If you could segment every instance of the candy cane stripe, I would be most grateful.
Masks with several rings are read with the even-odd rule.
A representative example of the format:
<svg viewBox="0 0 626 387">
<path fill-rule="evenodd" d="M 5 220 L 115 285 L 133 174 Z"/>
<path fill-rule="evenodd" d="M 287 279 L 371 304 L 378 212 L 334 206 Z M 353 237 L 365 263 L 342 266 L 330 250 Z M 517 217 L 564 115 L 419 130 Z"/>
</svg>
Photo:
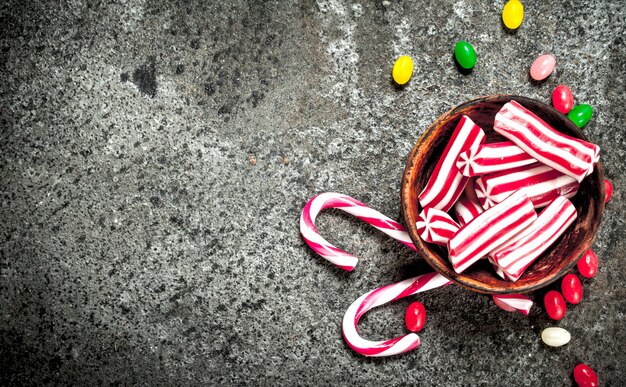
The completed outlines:
<svg viewBox="0 0 626 387">
<path fill-rule="evenodd" d="M 420 343 L 419 337 L 413 333 L 382 341 L 372 341 L 364 339 L 359 335 L 357 327 L 360 319 L 368 311 L 375 307 L 425 291 L 450 284 L 452 282 L 440 274 L 433 272 L 373 290 L 363 295 L 351 304 L 344 316 L 342 323 L 342 332 L 345 341 L 353 350 L 362 355 L 379 357 L 396 355 L 410 351 L 418 347 Z M 337 208 L 352 214 L 358 218 L 365 221 L 408 246 L 415 249 L 407 233 L 400 224 L 348 196 L 336 193 L 324 193 L 314 197 L 307 202 L 301 214 L 300 221 L 300 228 L 303 239 L 315 252 L 344 270 L 351 271 L 358 262 L 357 258 L 332 245 L 320 236 L 314 224 L 317 215 L 323 210 L 329 208 Z"/>
<path fill-rule="evenodd" d="M 556 199 L 540 213 L 536 220 L 532 223 L 511 241 L 497 248 L 493 253 L 494 260 L 503 270 L 507 275 L 516 281 L 528 267 L 548 248 L 558 239 L 573 222 L 577 216 L 576 207 L 566 198 L 560 197 Z"/>
</svg>

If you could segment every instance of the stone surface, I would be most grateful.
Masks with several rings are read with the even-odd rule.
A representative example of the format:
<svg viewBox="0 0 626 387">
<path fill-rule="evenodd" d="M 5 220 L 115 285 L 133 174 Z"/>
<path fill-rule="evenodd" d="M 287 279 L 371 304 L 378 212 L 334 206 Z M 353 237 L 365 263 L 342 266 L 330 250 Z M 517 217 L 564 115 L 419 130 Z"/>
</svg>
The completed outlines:
<svg viewBox="0 0 626 387">
<path fill-rule="evenodd" d="M 0 4 L 0 220 L 0 384 L 403 385 L 570 385 L 573 366 L 582 361 L 596 370 L 603 385 L 622 385 L 626 379 L 625 354 L 626 273 L 624 269 L 626 206 L 626 74 L 625 9 L 617 2 L 593 0 L 584 3 L 525 1 L 525 20 L 514 35 L 501 25 L 501 1 L 319 2 L 167 1 L 154 0 L 27 2 L 11 0 Z M 298 236 L 299 211 L 310 196 L 327 190 L 349 194 L 400 221 L 399 186 L 406 157 L 425 128 L 444 111 L 468 99 L 492 93 L 512 93 L 548 101 L 558 83 L 570 86 L 577 102 L 594 106 L 594 116 L 584 131 L 601 146 L 604 169 L 616 188 L 595 245 L 601 264 L 596 278 L 583 281 L 586 297 L 556 324 L 536 305 L 528 318 L 499 310 L 488 298 L 452 286 L 370 311 L 359 327 L 366 338 L 384 338 L 404 332 L 403 313 L 412 300 L 424 302 L 429 314 L 419 350 L 392 359 L 367 359 L 354 354 L 343 342 L 339 323 L 348 305 L 366 290 L 428 270 L 415 254 L 370 227 L 339 213 L 321 214 L 317 227 L 329 240 L 363 258 L 353 273 L 343 273 L 312 253 Z M 471 74 L 460 74 L 451 56 L 455 41 L 463 39 L 474 44 L 479 60 Z M 411 82 L 401 90 L 391 83 L 391 65 L 400 54 L 410 54 L 417 65 Z M 547 52 L 558 58 L 555 72 L 543 83 L 531 82 L 528 72 L 533 59 Z M 540 344 L 540 331 L 555 324 L 572 332 L 572 342 L 556 350 Z"/>
</svg>

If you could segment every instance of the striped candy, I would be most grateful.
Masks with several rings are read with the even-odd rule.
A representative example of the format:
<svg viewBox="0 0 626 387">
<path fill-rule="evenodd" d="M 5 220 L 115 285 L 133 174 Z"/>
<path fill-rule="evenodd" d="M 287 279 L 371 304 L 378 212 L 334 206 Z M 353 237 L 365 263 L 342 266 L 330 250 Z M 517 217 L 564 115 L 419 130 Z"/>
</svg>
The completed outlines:
<svg viewBox="0 0 626 387">
<path fill-rule="evenodd" d="M 458 232 L 459 226 L 446 212 L 432 208 L 425 208 L 418 216 L 418 220 L 416 223 L 417 230 L 421 238 L 428 243 L 433 243 L 445 246 L 454 233 Z"/>
<path fill-rule="evenodd" d="M 360 319 L 366 312 L 377 306 L 421 292 L 452 283 L 441 275 L 433 272 L 379 288 L 365 294 L 351 304 L 343 318 L 342 327 L 344 340 L 355 351 L 366 356 L 389 356 L 403 353 L 419 347 L 420 342 L 419 337 L 413 333 L 384 341 L 370 341 L 360 337 L 357 327 Z M 300 227 L 303 238 L 312 249 L 334 264 L 347 270 L 352 270 L 357 262 L 357 258 L 348 254 L 329 244 L 318 234 L 314 222 L 320 211 L 329 208 L 338 208 L 356 216 L 360 219 L 365 221 L 409 247 L 416 250 L 408 235 L 400 224 L 367 207 L 362 203 L 348 196 L 336 193 L 324 193 L 313 197 L 305 206 L 300 217 Z M 494 303 L 498 298 L 503 296 L 494 296 Z"/>
<path fill-rule="evenodd" d="M 493 253 L 493 260 L 511 280 L 516 281 L 531 264 L 562 235 L 577 217 L 576 209 L 572 203 L 565 197 L 560 197 L 555 200 L 540 213 L 536 220 L 525 229 L 517 236 L 496 249 Z"/>
<path fill-rule="evenodd" d="M 474 187 L 474 182 L 470 179 L 463 193 L 454 205 L 454 212 L 459 223 L 462 226 L 468 223 L 482 213 L 484 210 L 477 197 Z"/>
<path fill-rule="evenodd" d="M 300 228 L 301 234 L 306 243 L 318 254 L 332 263 L 347 271 L 352 271 L 358 262 L 358 258 L 339 249 L 320 236 L 314 223 L 316 218 L 320 211 L 330 208 L 339 209 L 353 215 L 395 239 L 406 246 L 416 251 L 416 249 L 404 227 L 399 223 L 368 207 L 360 201 L 343 194 L 329 192 L 320 194 L 309 200 L 302 211 L 300 219 Z"/>
<path fill-rule="evenodd" d="M 450 280 L 437 273 L 429 273 L 393 284 L 387 285 L 371 291 L 363 295 L 353 302 L 347 310 L 343 319 L 342 328 L 344 340 L 353 350 L 362 355 L 375 357 L 390 356 L 408 352 L 418 347 L 420 343 L 419 336 L 413 333 L 383 341 L 370 341 L 363 338 L 359 335 L 357 326 L 361 317 L 372 308 L 421 292 L 450 284 Z"/>
<path fill-rule="evenodd" d="M 504 272 L 501 267 L 496 264 L 492 257 L 490 252 L 490 254 L 488 257 L 489 262 L 491 263 L 496 274 L 502 278 L 507 280 L 514 281 L 514 279 L 510 277 L 505 273 Z"/>
<path fill-rule="evenodd" d="M 429 207 L 439 209 L 446 212 L 451 208 L 461 194 L 467 183 L 468 178 L 460 173 L 456 165 L 456 161 L 460 153 L 477 146 L 484 141 L 485 137 L 483 130 L 479 127 L 468 117 L 464 115 L 460 120 L 425 187 L 419 195 L 419 202 L 423 208 Z"/>
<path fill-rule="evenodd" d="M 555 130 L 534 114 L 515 101 L 511 101 L 503 106 L 496 115 L 494 125 L 494 130 L 513 142 L 537 160 L 575 179 L 580 182 L 593 171 L 595 165 L 599 159 L 599 146 L 568 136 Z"/>
<path fill-rule="evenodd" d="M 504 295 L 493 295 L 493 300 L 495 304 L 503 310 L 513 312 L 518 311 L 524 315 L 528 315 L 533 303 L 531 299 L 521 294 L 508 294 Z"/>
<path fill-rule="evenodd" d="M 483 213 L 462 228 L 449 240 L 448 245 L 449 258 L 456 272 L 460 273 L 494 249 L 499 246 L 525 228 L 537 218 L 533 205 L 524 192 L 521 190 L 516 192 L 498 204 Z"/>
<path fill-rule="evenodd" d="M 575 179 L 541 163 L 533 164 L 482 176 L 476 179 L 474 185 L 477 196 L 482 206 L 487 209 L 500 202 L 517 190 L 524 188 L 526 193 L 536 209 L 547 205 L 559 196 L 572 197 L 578 192 L 579 184 Z"/>
<path fill-rule="evenodd" d="M 456 165 L 462 175 L 471 177 L 479 175 L 497 172 L 534 163 L 537 161 L 522 149 L 510 141 L 479 145 L 478 147 L 472 148 L 460 154 L 456 162 Z"/>
</svg>

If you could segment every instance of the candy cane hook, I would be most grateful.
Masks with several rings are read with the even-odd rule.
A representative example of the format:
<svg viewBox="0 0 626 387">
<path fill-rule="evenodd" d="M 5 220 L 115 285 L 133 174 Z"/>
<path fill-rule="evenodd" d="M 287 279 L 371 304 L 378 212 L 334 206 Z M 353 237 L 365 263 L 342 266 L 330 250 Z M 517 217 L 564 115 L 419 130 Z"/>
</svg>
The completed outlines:
<svg viewBox="0 0 626 387">
<path fill-rule="evenodd" d="M 315 196 L 305 205 L 300 218 L 300 230 L 303 238 L 308 245 L 318 254 L 332 263 L 347 271 L 352 271 L 358 262 L 358 258 L 334 246 L 320 236 L 314 223 L 317 216 L 321 211 L 330 208 L 338 209 L 348 213 L 369 224 L 413 250 L 417 250 L 403 226 L 379 212 L 368 207 L 363 203 L 349 196 L 337 193 L 327 192 Z"/>
</svg>

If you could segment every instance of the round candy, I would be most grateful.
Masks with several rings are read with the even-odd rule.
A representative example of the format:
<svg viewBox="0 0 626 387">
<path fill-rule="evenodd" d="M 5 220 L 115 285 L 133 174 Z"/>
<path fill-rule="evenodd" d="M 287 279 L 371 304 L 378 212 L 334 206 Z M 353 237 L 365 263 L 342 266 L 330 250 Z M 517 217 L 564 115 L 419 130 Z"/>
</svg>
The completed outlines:
<svg viewBox="0 0 626 387">
<path fill-rule="evenodd" d="M 567 86 L 563 85 L 558 85 L 554 90 L 552 94 L 552 103 L 555 109 L 561 113 L 566 114 L 572 109 L 574 100 L 571 90 Z"/>
<path fill-rule="evenodd" d="M 408 330 L 412 332 L 418 332 L 422 330 L 425 324 L 426 318 L 426 311 L 424 305 L 420 302 L 414 302 L 408 306 L 405 315 L 405 323 Z"/>
<path fill-rule="evenodd" d="M 560 347 L 566 344 L 571 340 L 572 336 L 569 332 L 562 328 L 556 327 L 545 328 L 541 333 L 541 340 L 547 345 L 554 347 Z"/>
<path fill-rule="evenodd" d="M 467 69 L 472 69 L 475 65 L 477 60 L 477 56 L 474 47 L 469 43 L 464 41 L 460 41 L 456 43 L 454 50 L 455 59 L 462 68 Z"/>
<path fill-rule="evenodd" d="M 591 106 L 587 104 L 580 104 L 573 108 L 568 114 L 568 118 L 577 126 L 581 128 L 587 124 L 591 118 L 593 111 Z"/>
<path fill-rule="evenodd" d="M 414 69 L 414 65 L 412 59 L 408 56 L 404 55 L 399 57 L 394 64 L 392 71 L 392 76 L 394 81 L 399 85 L 403 85 L 407 83 L 410 79 L 412 75 Z"/>
<path fill-rule="evenodd" d="M 582 300 L 583 292 L 583 288 L 581 283 L 578 277 L 574 274 L 568 274 L 564 276 L 562 281 L 561 286 L 562 293 L 566 301 L 572 304 L 578 304 Z"/>
<path fill-rule="evenodd" d="M 575 380 L 579 387 L 596 387 L 600 384 L 597 376 L 594 370 L 586 364 L 581 363 L 576 365 L 573 372 Z"/>
<path fill-rule="evenodd" d="M 565 316 L 566 310 L 565 300 L 561 294 L 554 290 L 550 290 L 544 297 L 544 306 L 549 317 L 554 320 L 560 320 Z"/>
<path fill-rule="evenodd" d="M 530 73 L 531 77 L 535 80 L 540 81 L 546 79 L 553 71 L 556 65 L 556 59 L 551 55 L 542 55 L 535 60 L 531 66 Z"/>
<path fill-rule="evenodd" d="M 505 5 L 502 12 L 502 19 L 506 27 L 513 30 L 518 28 L 521 24 L 523 20 L 524 14 L 524 8 L 522 4 L 519 0 L 509 0 Z"/>
<path fill-rule="evenodd" d="M 605 205 L 609 201 L 612 195 L 613 191 L 613 187 L 611 182 L 607 179 L 604 180 L 605 190 Z"/>
<path fill-rule="evenodd" d="M 580 259 L 577 264 L 578 271 L 583 277 L 590 278 L 594 277 L 596 275 L 598 267 L 598 260 L 597 256 L 593 251 L 589 249 L 584 254 Z"/>
</svg>

